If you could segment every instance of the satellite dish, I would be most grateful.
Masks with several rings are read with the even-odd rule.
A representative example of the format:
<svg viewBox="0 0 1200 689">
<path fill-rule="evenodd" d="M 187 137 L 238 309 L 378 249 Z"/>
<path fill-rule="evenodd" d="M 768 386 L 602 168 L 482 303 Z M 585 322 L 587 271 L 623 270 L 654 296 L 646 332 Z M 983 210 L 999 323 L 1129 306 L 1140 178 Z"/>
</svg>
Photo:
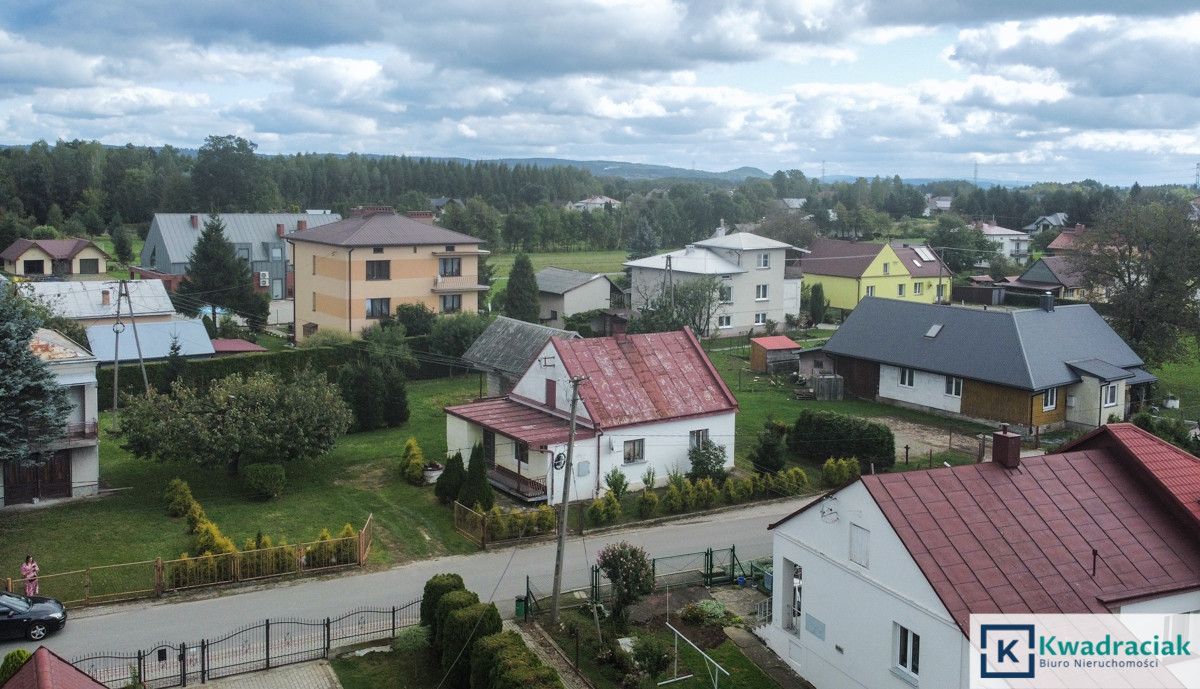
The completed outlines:
<svg viewBox="0 0 1200 689">
<path fill-rule="evenodd" d="M 827 523 L 834 523 L 838 521 L 838 501 L 836 497 L 827 497 L 823 502 L 820 509 L 821 519 Z"/>
<path fill-rule="evenodd" d="M 554 458 L 553 462 L 553 466 L 555 470 L 561 470 L 565 467 L 566 457 L 565 453 L 559 452 Z"/>
</svg>

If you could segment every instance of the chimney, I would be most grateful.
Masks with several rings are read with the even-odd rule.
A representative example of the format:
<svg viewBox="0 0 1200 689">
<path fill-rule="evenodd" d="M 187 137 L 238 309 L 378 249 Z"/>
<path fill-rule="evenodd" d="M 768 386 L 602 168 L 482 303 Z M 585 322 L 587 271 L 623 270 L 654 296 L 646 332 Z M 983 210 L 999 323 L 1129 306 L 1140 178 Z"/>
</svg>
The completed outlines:
<svg viewBox="0 0 1200 689">
<path fill-rule="evenodd" d="M 350 217 L 369 217 L 378 214 L 395 214 L 395 209 L 390 206 L 358 206 L 351 209 L 350 213 Z"/>
<path fill-rule="evenodd" d="M 101 305 L 106 306 L 111 305 L 111 292 L 107 289 L 103 289 L 101 292 Z"/>
<path fill-rule="evenodd" d="M 303 231 L 307 229 L 307 220 L 305 219 L 297 220 L 296 231 Z"/>
<path fill-rule="evenodd" d="M 190 217 L 190 224 L 193 229 L 197 229 L 199 226 L 199 216 L 196 214 L 191 214 Z"/>
<path fill-rule="evenodd" d="M 434 224 L 434 215 L 432 211 L 407 211 L 406 214 L 407 218 L 413 219 L 426 224 Z"/>
<path fill-rule="evenodd" d="M 1008 430 L 1008 424 L 1002 424 L 1001 429 L 992 433 L 992 462 L 1009 469 L 1017 469 L 1020 465 L 1020 458 L 1021 436 Z"/>
<path fill-rule="evenodd" d="M 695 245 L 691 244 L 689 244 L 685 246 L 685 254 L 689 255 L 693 253 L 695 249 Z"/>
<path fill-rule="evenodd" d="M 285 225 L 282 223 L 276 223 L 276 231 L 277 237 L 282 238 L 285 236 Z"/>
<path fill-rule="evenodd" d="M 1053 292 L 1047 291 L 1040 296 L 1040 305 L 1043 310 L 1049 312 L 1053 312 L 1055 309 L 1055 298 Z"/>
</svg>

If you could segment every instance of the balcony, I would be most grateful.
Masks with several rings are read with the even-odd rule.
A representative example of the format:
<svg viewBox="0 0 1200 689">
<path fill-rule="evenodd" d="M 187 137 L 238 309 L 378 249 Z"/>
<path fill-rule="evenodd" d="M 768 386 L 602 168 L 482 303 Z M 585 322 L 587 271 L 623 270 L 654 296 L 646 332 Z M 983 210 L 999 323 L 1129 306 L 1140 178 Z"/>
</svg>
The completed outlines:
<svg viewBox="0 0 1200 689">
<path fill-rule="evenodd" d="M 488 475 L 489 481 L 492 485 L 506 493 L 524 502 L 536 502 L 545 501 L 548 496 L 548 490 L 543 477 L 535 478 L 525 476 L 499 465 L 489 466 Z"/>
<path fill-rule="evenodd" d="M 45 448 L 49 450 L 68 449 L 78 447 L 85 447 L 96 443 L 98 435 L 98 425 L 96 421 L 67 424 L 63 435 L 57 439 L 46 444 Z"/>
</svg>

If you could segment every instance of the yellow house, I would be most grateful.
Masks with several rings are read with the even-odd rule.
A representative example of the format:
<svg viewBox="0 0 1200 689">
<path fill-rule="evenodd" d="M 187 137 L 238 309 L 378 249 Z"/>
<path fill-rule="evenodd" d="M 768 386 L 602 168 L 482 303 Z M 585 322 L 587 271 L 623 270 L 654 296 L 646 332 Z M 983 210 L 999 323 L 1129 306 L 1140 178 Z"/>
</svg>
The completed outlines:
<svg viewBox="0 0 1200 689">
<path fill-rule="evenodd" d="M 903 244 L 888 244 L 843 241 L 820 237 L 813 241 L 808 254 L 802 256 L 801 263 L 806 286 L 820 284 L 831 308 L 851 310 L 865 297 L 872 296 L 921 303 L 934 303 L 948 299 L 953 274 L 929 247 Z"/>
<path fill-rule="evenodd" d="M 106 273 L 109 256 L 90 241 L 84 239 L 34 240 L 21 238 L 15 241 L 0 254 L 1 267 L 10 274 L 29 277 L 78 275 L 83 276 L 94 275 L 98 276 Z"/>
<path fill-rule="evenodd" d="M 400 304 L 420 302 L 439 314 L 477 311 L 477 294 L 489 288 L 478 281 L 478 258 L 489 253 L 480 249 L 481 240 L 397 213 L 390 207 L 354 208 L 347 219 L 287 235 L 287 240 L 293 245 L 296 340 L 300 341 L 323 329 L 334 329 L 355 334 L 384 317 L 392 315 Z"/>
</svg>

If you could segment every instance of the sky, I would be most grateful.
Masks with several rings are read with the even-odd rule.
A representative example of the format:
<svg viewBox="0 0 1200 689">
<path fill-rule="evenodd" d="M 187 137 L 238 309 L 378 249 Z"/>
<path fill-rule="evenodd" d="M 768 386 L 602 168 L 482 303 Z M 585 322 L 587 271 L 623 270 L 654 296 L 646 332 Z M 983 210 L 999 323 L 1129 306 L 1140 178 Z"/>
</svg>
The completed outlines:
<svg viewBox="0 0 1200 689">
<path fill-rule="evenodd" d="M 751 0 L 676 2 L 664 0 L 459 0 L 388 2 L 377 0 L 196 0 L 192 2 L 141 0 L 15 0 L 0 4 L 0 143 L 82 138 L 106 142 L 198 148 L 207 134 L 236 134 L 257 142 L 260 153 L 354 152 L 483 158 L 538 157 L 620 160 L 714 170 L 753 166 L 766 170 L 799 169 L 808 174 L 967 178 L 978 163 L 981 180 L 1066 181 L 1091 178 L 1114 184 L 1192 184 L 1200 154 L 1200 4 L 1192 0 Z"/>
</svg>

